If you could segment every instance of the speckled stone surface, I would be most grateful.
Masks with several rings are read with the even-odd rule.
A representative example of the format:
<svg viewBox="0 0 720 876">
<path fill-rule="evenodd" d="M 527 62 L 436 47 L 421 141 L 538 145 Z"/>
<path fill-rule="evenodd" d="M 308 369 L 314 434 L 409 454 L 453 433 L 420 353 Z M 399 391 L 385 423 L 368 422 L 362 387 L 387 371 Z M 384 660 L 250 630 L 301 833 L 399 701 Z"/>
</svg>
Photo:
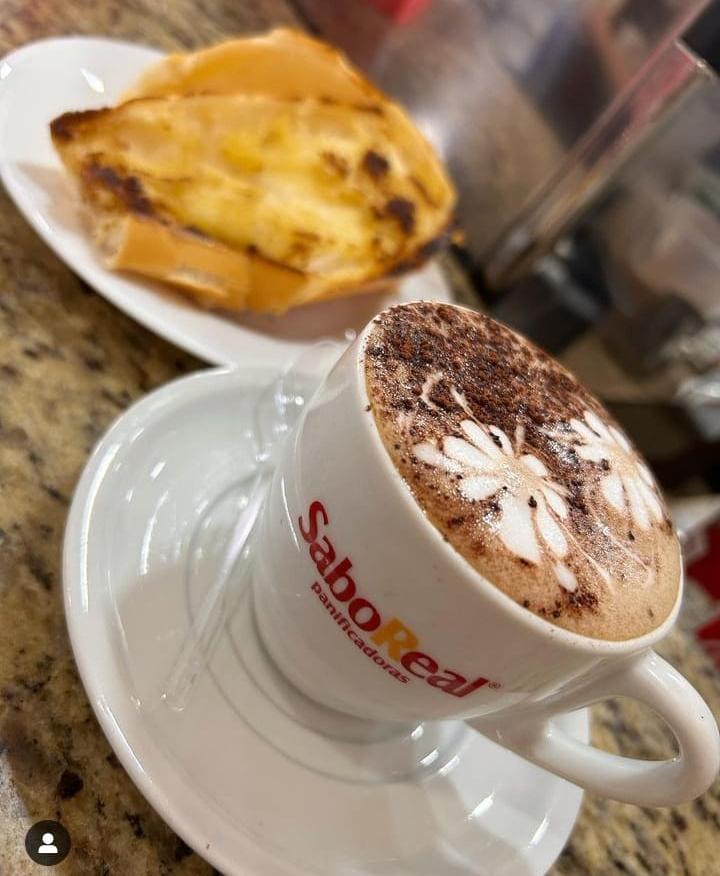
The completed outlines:
<svg viewBox="0 0 720 876">
<path fill-rule="evenodd" d="M 5 194 L 0 192 L 0 874 L 34 874 L 42 871 L 25 857 L 23 839 L 29 825 L 44 817 L 63 821 L 74 839 L 73 853 L 57 872 L 73 874 L 209 874 L 212 869 L 188 848 L 144 801 L 114 757 L 94 718 L 78 678 L 66 634 L 62 606 L 60 572 L 62 533 L 68 502 L 91 447 L 117 414 L 148 390 L 202 365 L 133 323 L 90 290 L 52 255 L 23 221 Z M 665 810 L 645 810 L 587 797 L 572 837 L 552 874 L 691 874 L 697 876 L 720 874 L 720 783 L 694 804 Z M 139 0 L 96 3 L 4 0 L 0 14 L 0 55 L 27 40 L 60 33 L 104 33 L 170 48 L 204 43 L 228 34 L 295 20 L 292 11 L 279 0 L 251 3 L 240 0 L 176 0 L 170 4 Z M 598 745 L 640 756 L 661 756 L 671 749 L 664 727 L 634 704 L 608 703 L 594 709 L 593 736 Z M 720 677 L 688 636 L 678 630 L 666 642 L 662 651 L 695 683 L 716 711 L 720 713 Z"/>
</svg>

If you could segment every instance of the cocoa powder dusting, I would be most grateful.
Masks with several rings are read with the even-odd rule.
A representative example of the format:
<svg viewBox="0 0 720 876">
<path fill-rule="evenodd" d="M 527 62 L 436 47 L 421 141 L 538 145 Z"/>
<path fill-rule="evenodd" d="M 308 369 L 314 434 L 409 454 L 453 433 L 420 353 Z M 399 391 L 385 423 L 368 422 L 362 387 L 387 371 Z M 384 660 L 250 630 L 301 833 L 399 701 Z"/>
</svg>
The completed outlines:
<svg viewBox="0 0 720 876">
<path fill-rule="evenodd" d="M 391 308 L 376 318 L 365 347 L 366 382 L 379 432 L 389 453 L 425 514 L 452 546 L 480 572 L 522 606 L 571 631 L 598 638 L 623 639 L 642 634 L 662 622 L 672 608 L 679 578 L 679 552 L 664 510 L 660 521 L 643 530 L 603 499 L 602 480 L 612 475 L 612 456 L 585 451 L 576 423 L 601 422 L 620 430 L 604 407 L 560 364 L 513 331 L 477 312 L 440 303 L 419 302 Z M 511 510 L 517 507 L 520 496 L 526 527 L 531 527 L 536 548 L 512 552 L 507 546 L 516 542 L 512 532 L 501 538 Z M 475 470 L 470 463 L 436 463 L 448 449 L 447 440 L 466 447 L 462 460 L 481 459 Z M 496 449 L 479 452 L 468 436 L 468 424 Z M 642 584 L 648 568 L 657 570 L 653 587 Z M 547 546 L 552 537 L 563 540 L 557 556 Z M 549 520 L 553 528 L 547 538 L 538 527 Z M 599 443 L 603 436 L 582 426 Z M 417 455 L 420 446 L 430 449 L 431 455 Z M 528 484 L 517 483 L 522 472 L 526 471 Z M 530 469 L 522 469 L 524 459 L 532 460 Z"/>
</svg>

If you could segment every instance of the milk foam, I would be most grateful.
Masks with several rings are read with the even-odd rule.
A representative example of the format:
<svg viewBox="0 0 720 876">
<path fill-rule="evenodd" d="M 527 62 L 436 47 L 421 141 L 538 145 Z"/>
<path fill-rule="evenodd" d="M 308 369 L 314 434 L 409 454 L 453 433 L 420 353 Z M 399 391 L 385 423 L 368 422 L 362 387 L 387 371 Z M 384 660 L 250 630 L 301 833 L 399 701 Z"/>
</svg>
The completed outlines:
<svg viewBox="0 0 720 876">
<path fill-rule="evenodd" d="M 652 474 L 609 414 L 563 367 L 515 333 L 480 314 L 449 306 L 417 303 L 391 309 L 378 318 L 366 344 L 366 382 L 374 416 L 387 450 L 425 513 L 448 541 L 485 577 L 519 603 L 555 624 L 597 638 L 624 639 L 640 635 L 660 624 L 674 605 L 680 578 L 678 545 Z"/>
</svg>

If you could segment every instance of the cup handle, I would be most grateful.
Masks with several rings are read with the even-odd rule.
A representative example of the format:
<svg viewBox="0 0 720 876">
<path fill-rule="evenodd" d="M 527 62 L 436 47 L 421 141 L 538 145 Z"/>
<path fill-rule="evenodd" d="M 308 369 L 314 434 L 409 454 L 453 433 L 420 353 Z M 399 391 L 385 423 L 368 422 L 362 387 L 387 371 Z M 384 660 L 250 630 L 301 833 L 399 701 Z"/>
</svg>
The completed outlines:
<svg viewBox="0 0 720 876">
<path fill-rule="evenodd" d="M 633 657 L 618 670 L 566 695 L 561 695 L 530 713 L 468 720 L 470 726 L 530 761 L 594 793 L 620 801 L 645 806 L 665 806 L 686 802 L 704 793 L 712 783 L 720 770 L 720 736 L 716 722 L 706 703 L 692 685 L 668 663 L 649 649 Z M 626 696 L 646 704 L 666 722 L 676 737 L 680 752 L 670 760 L 648 761 L 611 754 L 579 741 L 563 730 L 552 719 L 552 715 L 586 706 L 610 696 Z"/>
</svg>

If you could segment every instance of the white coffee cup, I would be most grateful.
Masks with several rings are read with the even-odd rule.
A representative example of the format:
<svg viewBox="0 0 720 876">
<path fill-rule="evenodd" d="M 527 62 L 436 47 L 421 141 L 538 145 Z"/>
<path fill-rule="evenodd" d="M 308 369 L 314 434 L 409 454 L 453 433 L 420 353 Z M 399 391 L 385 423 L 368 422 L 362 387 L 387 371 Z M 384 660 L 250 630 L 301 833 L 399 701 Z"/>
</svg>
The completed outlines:
<svg viewBox="0 0 720 876">
<path fill-rule="evenodd" d="M 259 526 L 253 593 L 259 631 L 264 645 L 281 673 L 312 701 L 345 714 L 381 722 L 460 719 L 523 757 L 597 794 L 642 805 L 668 805 L 690 800 L 710 787 L 720 767 L 720 738 L 714 717 L 696 690 L 651 648 L 671 628 L 680 606 L 682 586 L 670 616 L 650 634 L 626 641 L 595 640 L 569 632 L 522 608 L 480 574 L 443 539 L 421 510 L 384 448 L 369 408 L 362 361 L 370 325 L 348 349 L 313 398 L 290 440 L 274 477 Z M 573 739 L 552 720 L 554 716 L 617 694 L 644 702 L 666 721 L 678 740 L 679 755 L 666 761 L 642 761 L 607 753 Z"/>
</svg>

